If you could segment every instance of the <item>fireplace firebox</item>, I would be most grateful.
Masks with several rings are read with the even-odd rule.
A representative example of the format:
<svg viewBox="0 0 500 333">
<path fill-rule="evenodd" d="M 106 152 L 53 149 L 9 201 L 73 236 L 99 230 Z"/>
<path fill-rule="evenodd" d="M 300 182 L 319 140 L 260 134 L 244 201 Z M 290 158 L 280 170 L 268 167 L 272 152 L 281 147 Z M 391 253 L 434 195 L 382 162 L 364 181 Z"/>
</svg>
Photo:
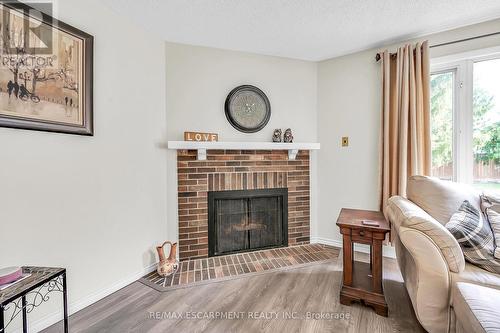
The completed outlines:
<svg viewBox="0 0 500 333">
<path fill-rule="evenodd" d="M 208 256 L 215 256 L 267 248 L 288 246 L 288 188 L 273 188 L 271 189 L 245 190 L 213 191 L 208 192 Z"/>
</svg>

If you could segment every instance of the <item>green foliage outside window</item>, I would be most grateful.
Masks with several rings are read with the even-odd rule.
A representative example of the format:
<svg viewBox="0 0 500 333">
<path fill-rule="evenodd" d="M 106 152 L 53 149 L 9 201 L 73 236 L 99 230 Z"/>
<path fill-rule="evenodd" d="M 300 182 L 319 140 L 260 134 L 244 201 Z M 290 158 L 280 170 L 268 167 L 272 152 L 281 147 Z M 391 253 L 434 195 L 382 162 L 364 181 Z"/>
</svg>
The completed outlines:
<svg viewBox="0 0 500 333">
<path fill-rule="evenodd" d="M 431 119 L 432 147 L 432 164 L 434 167 L 445 166 L 452 163 L 453 121 L 452 115 L 453 101 L 453 74 L 451 72 L 432 75 L 431 79 Z M 500 164 L 500 121 L 491 121 L 490 112 L 494 112 L 495 102 L 494 96 L 484 89 L 475 87 L 473 97 L 474 139 L 473 143 L 474 155 L 476 162 L 486 162 L 491 160 L 496 164 Z"/>
<path fill-rule="evenodd" d="M 495 101 L 493 96 L 483 89 L 475 88 L 473 98 L 474 136 L 474 155 L 477 162 L 486 162 L 491 160 L 496 164 L 500 164 L 500 121 L 492 122 L 488 114 L 495 106 Z"/>
<path fill-rule="evenodd" d="M 453 103 L 453 73 L 444 73 L 431 76 L 431 124 L 432 146 L 432 166 L 444 166 L 452 163 L 453 117 L 452 119 Z"/>
</svg>

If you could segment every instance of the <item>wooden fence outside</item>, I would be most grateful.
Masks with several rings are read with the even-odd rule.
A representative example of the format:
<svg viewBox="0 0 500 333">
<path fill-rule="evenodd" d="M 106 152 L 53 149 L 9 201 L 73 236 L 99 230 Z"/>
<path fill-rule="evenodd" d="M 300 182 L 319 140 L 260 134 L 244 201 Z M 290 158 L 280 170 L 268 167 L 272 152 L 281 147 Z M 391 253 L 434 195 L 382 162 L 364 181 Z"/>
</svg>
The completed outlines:
<svg viewBox="0 0 500 333">
<path fill-rule="evenodd" d="M 475 180 L 479 180 L 500 182 L 500 164 L 495 164 L 492 160 L 487 163 L 481 162 L 475 162 L 474 165 L 473 175 Z M 453 173 L 453 168 L 451 163 L 446 165 L 434 167 L 432 169 L 432 176 L 438 177 L 442 179 L 452 179 Z"/>
</svg>

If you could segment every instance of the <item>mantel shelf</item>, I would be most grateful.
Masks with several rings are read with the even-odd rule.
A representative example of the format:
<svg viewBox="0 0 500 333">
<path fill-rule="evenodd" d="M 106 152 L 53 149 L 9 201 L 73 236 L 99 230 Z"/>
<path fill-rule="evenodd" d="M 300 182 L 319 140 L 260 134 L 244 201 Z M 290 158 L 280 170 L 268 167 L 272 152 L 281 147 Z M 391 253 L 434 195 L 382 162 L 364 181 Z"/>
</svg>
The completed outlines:
<svg viewBox="0 0 500 333">
<path fill-rule="evenodd" d="M 320 149 L 320 143 L 304 143 L 300 142 L 288 143 L 260 142 L 210 142 L 188 141 L 168 141 L 168 149 L 185 150 L 198 150 L 198 160 L 206 160 L 206 150 L 212 149 L 225 150 L 288 150 L 289 159 L 294 160 L 299 150 L 316 150 Z"/>
</svg>

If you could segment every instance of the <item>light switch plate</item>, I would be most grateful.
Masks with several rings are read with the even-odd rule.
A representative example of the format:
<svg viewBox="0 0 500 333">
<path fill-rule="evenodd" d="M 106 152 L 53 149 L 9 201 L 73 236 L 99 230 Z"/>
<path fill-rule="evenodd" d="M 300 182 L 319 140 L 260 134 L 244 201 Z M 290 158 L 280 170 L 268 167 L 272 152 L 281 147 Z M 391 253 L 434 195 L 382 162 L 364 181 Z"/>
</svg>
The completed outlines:
<svg viewBox="0 0 500 333">
<path fill-rule="evenodd" d="M 349 138 L 347 137 L 342 137 L 342 147 L 347 147 L 349 144 Z"/>
</svg>

